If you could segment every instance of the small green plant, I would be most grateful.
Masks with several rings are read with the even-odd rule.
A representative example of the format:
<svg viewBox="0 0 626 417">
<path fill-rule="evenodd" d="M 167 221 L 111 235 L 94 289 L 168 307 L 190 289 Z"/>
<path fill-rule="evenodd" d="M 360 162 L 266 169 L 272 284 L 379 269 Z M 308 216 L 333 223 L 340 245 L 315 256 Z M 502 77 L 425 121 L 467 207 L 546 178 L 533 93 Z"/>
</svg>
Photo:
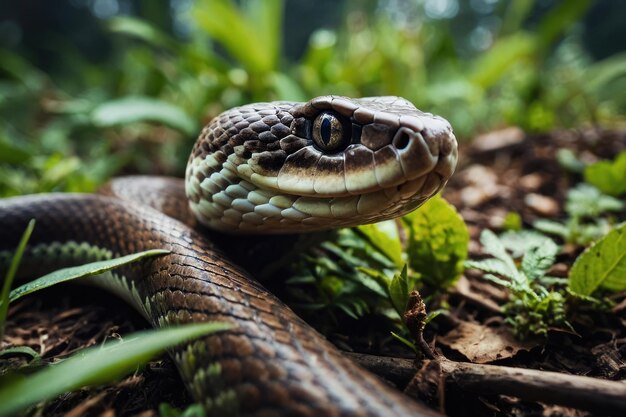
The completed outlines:
<svg viewBox="0 0 626 417">
<path fill-rule="evenodd" d="M 307 310 L 329 311 L 332 318 L 339 310 L 355 320 L 372 311 L 381 314 L 399 323 L 406 307 L 410 292 L 416 288 L 428 288 L 427 293 L 431 295 L 444 292 L 456 282 L 463 270 L 463 263 L 466 259 L 469 235 L 465 224 L 454 208 L 440 197 L 434 197 L 417 210 L 398 220 L 340 230 L 334 242 L 327 241 L 314 248 L 294 266 L 298 276 L 288 281 L 292 294 L 301 302 L 300 307 Z"/>
<path fill-rule="evenodd" d="M 534 222 L 533 227 L 541 232 L 558 236 L 568 243 L 586 246 L 600 237 L 605 235 L 611 228 L 611 222 L 605 215 L 610 212 L 621 211 L 624 207 L 624 203 L 613 197 L 603 194 L 592 185 L 582 183 L 568 191 L 566 200 L 565 209 L 568 216 L 566 220 L 562 222 L 544 219 L 540 219 Z"/>
<path fill-rule="evenodd" d="M 584 172 L 584 177 L 586 182 L 594 186 L 604 193 L 616 197 L 626 193 L 626 151 L 622 151 L 613 161 L 601 161 L 585 167 Z"/>
<path fill-rule="evenodd" d="M 510 289 L 510 299 L 503 307 L 507 323 L 511 325 L 514 333 L 520 338 L 524 338 L 530 335 L 546 336 L 549 328 L 561 328 L 572 329 L 566 318 L 566 299 L 561 292 L 548 289 L 556 285 L 564 285 L 563 280 L 545 275 L 554 263 L 558 249 L 557 245 L 550 239 L 536 234 L 526 238 L 526 246 L 515 255 L 521 256 L 521 262 L 516 262 L 514 255 L 510 254 L 504 242 L 489 230 L 484 230 L 481 234 L 480 239 L 484 252 L 493 258 L 466 261 L 464 266 L 486 272 L 484 278 Z"/>
</svg>

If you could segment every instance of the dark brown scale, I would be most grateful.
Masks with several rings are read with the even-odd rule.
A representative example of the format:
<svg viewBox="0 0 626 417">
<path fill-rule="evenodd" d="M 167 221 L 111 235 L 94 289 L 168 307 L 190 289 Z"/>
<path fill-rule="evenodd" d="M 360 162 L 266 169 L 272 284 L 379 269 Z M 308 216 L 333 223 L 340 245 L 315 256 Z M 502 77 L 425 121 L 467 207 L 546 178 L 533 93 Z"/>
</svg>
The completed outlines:
<svg viewBox="0 0 626 417">
<path fill-rule="evenodd" d="M 276 176 L 284 164 L 287 154 L 281 150 L 271 152 L 267 151 L 253 155 L 252 159 L 250 163 L 254 171 L 266 176 Z"/>
<path fill-rule="evenodd" d="M 294 135 L 286 137 L 280 141 L 280 147 L 288 154 L 292 154 L 308 145 L 309 141 L 297 136 Z"/>
<path fill-rule="evenodd" d="M 254 132 L 258 133 L 265 132 L 270 130 L 270 126 L 263 121 L 264 120 L 260 120 L 250 124 L 249 128 L 253 130 Z"/>
<path fill-rule="evenodd" d="M 290 129 L 287 125 L 280 123 L 276 124 L 271 127 L 270 132 L 279 139 L 281 139 L 285 137 L 290 134 Z"/>
<path fill-rule="evenodd" d="M 273 142 L 277 140 L 277 138 L 272 132 L 268 131 L 264 131 L 264 132 L 259 133 L 258 137 L 261 142 L 270 143 L 268 142 Z"/>
<path fill-rule="evenodd" d="M 280 123 L 280 121 L 276 114 L 272 114 L 262 118 L 262 122 L 271 127 L 279 123 Z"/>
</svg>

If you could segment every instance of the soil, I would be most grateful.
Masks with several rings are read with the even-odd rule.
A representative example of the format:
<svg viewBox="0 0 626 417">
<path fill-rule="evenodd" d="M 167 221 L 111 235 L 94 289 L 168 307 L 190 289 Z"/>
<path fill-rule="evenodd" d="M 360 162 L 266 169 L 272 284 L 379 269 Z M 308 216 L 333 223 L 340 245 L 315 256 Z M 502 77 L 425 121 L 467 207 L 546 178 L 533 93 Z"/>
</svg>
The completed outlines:
<svg viewBox="0 0 626 417">
<path fill-rule="evenodd" d="M 612 158 L 626 147 L 626 132 L 591 130 L 560 131 L 549 135 L 527 135 L 514 127 L 479 137 L 460 148 L 460 166 L 444 192 L 444 197 L 456 207 L 467 223 L 471 236 L 470 257 L 481 257 L 478 236 L 483 229 L 501 230 L 508 212 L 518 212 L 525 228 L 538 218 L 562 219 L 565 194 L 569 188 L 581 180 L 580 174 L 566 171 L 557 160 L 559 150 L 567 149 L 586 163 Z M 613 295 L 615 306 L 610 314 L 584 313 L 571 319 L 575 332 L 555 329 L 549 333 L 547 340 L 533 339 L 520 343 L 503 324 L 503 317 L 499 310 L 508 295 L 503 289 L 482 279 L 479 273 L 468 272 L 449 295 L 450 314 L 430 324 L 425 338 L 449 359 L 537 369 L 616 380 L 626 380 L 626 293 Z M 30 346 L 47 361 L 62 359 L 78 349 L 148 327 L 139 315 L 116 299 L 95 289 L 79 286 L 61 286 L 26 298 L 11 307 L 4 343 L 19 346 Z M 192 402 L 168 357 L 150 363 L 142 370 L 112 386 L 81 390 L 48 403 L 39 411 L 48 416 L 147 416 L 158 415 L 159 404 L 166 402 L 181 408 Z M 444 399 L 447 414 L 454 416 L 492 416 L 496 415 L 543 416 L 586 416 L 591 414 L 573 409 L 523 401 L 505 396 L 470 394 L 453 388 Z M 580 248 L 565 246 L 550 274 L 565 277 Z M 0 367 L 24 365 L 24 357 L 0 358 Z M 621 219 L 626 218 L 626 213 L 619 213 Z"/>
</svg>

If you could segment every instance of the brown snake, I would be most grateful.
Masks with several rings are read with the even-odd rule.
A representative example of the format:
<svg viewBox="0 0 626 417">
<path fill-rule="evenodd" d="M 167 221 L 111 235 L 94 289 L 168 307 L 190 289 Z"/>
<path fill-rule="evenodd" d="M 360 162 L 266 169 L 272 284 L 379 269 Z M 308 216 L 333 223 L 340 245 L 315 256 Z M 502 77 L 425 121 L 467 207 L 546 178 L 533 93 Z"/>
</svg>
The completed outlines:
<svg viewBox="0 0 626 417">
<path fill-rule="evenodd" d="M 226 258 L 207 237 L 183 222 L 194 224 L 192 213 L 210 228 L 232 233 L 289 233 L 355 225 L 396 217 L 419 206 L 443 187 L 456 165 L 456 141 L 446 120 L 418 111 L 404 99 L 389 97 L 360 99 L 326 96 L 303 103 L 262 103 L 232 109 L 215 118 L 201 134 L 191 154 L 184 188 L 182 180 L 143 177 L 115 180 L 104 191 L 110 195 L 54 194 L 18 197 L 0 201 L 0 267 L 4 268 L 30 218 L 38 220 L 23 262 L 23 275 L 32 276 L 58 267 L 156 248 L 172 251 L 168 255 L 144 261 L 95 278 L 90 281 L 127 299 L 155 326 L 204 321 L 232 322 L 234 329 L 208 336 L 178 348 L 171 354 L 191 394 L 206 408 L 208 415 L 279 416 L 408 416 L 435 415 L 432 411 L 397 392 L 347 358 L 243 270 Z M 189 209 L 183 187 L 191 203 Z"/>
</svg>

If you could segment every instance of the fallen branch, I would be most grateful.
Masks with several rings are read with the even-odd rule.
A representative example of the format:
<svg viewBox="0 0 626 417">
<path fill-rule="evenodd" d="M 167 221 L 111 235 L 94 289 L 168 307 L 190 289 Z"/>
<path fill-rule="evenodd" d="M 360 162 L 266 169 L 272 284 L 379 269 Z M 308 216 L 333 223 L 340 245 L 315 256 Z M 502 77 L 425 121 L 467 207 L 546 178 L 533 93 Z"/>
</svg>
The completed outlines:
<svg viewBox="0 0 626 417">
<path fill-rule="evenodd" d="M 535 401 L 581 409 L 604 415 L 626 415 L 626 383 L 546 371 L 490 365 L 485 365 L 451 361 L 444 358 L 426 361 L 423 369 L 433 369 L 433 365 L 438 366 L 439 393 L 444 392 L 443 388 L 450 383 L 462 389 L 481 395 L 495 394 L 512 396 L 528 401 Z M 370 370 L 399 385 L 403 385 L 409 379 L 408 375 L 415 375 L 405 391 L 415 394 L 425 375 L 416 371 L 414 361 L 407 359 L 389 358 L 360 354 L 348 354 L 351 358 Z"/>
</svg>

